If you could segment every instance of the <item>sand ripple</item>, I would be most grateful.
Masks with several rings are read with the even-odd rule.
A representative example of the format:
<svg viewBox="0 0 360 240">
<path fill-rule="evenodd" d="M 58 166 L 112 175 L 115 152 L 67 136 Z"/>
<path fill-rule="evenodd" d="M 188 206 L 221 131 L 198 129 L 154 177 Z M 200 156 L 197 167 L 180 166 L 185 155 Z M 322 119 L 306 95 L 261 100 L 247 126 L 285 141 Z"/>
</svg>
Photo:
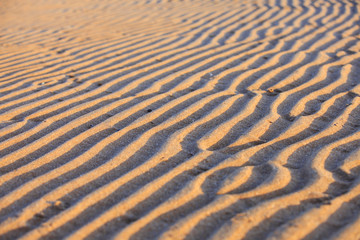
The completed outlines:
<svg viewBox="0 0 360 240">
<path fill-rule="evenodd" d="M 355 239 L 360 236 L 360 28 L 359 2 L 351 0 L 223 0 L 138 0 L 134 1 L 96 0 L 75 1 L 35 0 L 23 1 L 2 1 L 0 30 L 0 239 L 83 239 L 240 239 Z"/>
</svg>

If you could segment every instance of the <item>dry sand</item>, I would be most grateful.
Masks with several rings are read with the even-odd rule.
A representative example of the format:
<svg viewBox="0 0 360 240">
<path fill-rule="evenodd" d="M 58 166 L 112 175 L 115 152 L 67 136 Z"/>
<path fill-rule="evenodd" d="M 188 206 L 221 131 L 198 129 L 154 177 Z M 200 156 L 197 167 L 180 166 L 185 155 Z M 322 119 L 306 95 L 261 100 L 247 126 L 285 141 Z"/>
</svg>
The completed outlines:
<svg viewBox="0 0 360 240">
<path fill-rule="evenodd" d="M 142 239 L 360 239 L 360 50 L 359 1 L 355 0 L 137 0 L 0 0 L 0 239 Z"/>
</svg>

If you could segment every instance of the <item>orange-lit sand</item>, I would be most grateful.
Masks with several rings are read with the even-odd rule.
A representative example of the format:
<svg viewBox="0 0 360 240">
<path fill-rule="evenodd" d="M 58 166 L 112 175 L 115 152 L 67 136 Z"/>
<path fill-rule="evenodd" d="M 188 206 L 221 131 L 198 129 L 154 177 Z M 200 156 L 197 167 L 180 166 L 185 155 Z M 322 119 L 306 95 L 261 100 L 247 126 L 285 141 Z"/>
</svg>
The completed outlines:
<svg viewBox="0 0 360 240">
<path fill-rule="evenodd" d="M 357 0 L 133 0 L 1 0 L 0 5 L 0 239 L 127 239 L 307 239 L 360 239 L 360 8 Z"/>
</svg>

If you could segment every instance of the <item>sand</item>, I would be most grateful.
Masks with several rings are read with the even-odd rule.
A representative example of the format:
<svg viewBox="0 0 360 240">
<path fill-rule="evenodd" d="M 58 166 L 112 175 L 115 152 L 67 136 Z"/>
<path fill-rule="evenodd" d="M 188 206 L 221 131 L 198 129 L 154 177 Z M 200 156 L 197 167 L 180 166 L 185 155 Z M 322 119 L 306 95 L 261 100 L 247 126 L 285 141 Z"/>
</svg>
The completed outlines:
<svg viewBox="0 0 360 240">
<path fill-rule="evenodd" d="M 360 2 L 353 0 L 151 0 L 1 0 L 0 8 L 0 239 L 168 239 L 360 239 Z"/>
</svg>

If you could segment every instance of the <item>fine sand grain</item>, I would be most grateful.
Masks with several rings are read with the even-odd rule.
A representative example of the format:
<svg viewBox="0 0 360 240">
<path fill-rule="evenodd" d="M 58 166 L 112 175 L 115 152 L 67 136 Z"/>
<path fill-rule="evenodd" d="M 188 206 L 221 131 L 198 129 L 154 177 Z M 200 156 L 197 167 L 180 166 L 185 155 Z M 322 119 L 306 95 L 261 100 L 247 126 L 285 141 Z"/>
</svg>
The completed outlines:
<svg viewBox="0 0 360 240">
<path fill-rule="evenodd" d="M 132 239 L 248 239 L 360 239 L 360 9 L 358 0 L 83 0 L 0 0 L 0 239 Z"/>
</svg>

